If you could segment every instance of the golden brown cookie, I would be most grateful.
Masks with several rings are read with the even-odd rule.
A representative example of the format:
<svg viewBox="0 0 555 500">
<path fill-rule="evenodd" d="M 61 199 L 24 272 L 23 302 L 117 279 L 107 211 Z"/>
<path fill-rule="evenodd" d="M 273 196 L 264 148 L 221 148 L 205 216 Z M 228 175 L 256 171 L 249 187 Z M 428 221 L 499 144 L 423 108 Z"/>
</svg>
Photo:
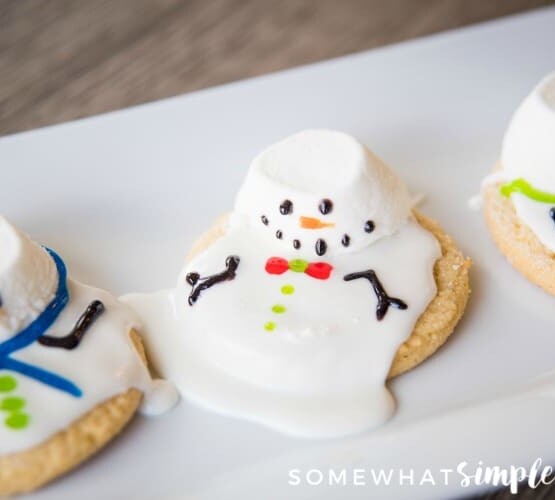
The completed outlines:
<svg viewBox="0 0 555 500">
<path fill-rule="evenodd" d="M 464 257 L 451 238 L 442 231 L 438 224 L 415 211 L 414 214 L 419 224 L 434 235 L 441 246 L 442 256 L 436 263 L 434 269 L 434 275 L 437 287 L 437 293 L 417 322 L 411 336 L 399 348 L 389 374 L 389 379 L 409 370 L 419 364 L 432 354 L 446 341 L 464 312 L 470 292 L 468 273 L 471 263 L 470 259 Z M 224 215 L 218 219 L 214 225 L 195 242 L 187 258 L 189 260 L 210 246 L 215 240 L 224 235 L 225 223 L 228 217 Z"/>
<path fill-rule="evenodd" d="M 488 228 L 497 246 L 511 264 L 531 282 L 541 287 L 548 292 L 555 295 L 555 254 L 542 244 L 530 228 L 520 220 L 514 208 L 513 203 L 510 198 L 502 196 L 500 192 L 500 182 L 486 186 L 483 191 L 483 211 Z"/>
<path fill-rule="evenodd" d="M 0 457 L 0 496 L 11 495 L 33 491 L 76 467 L 98 451 L 119 433 L 131 419 L 138 409 L 142 400 L 142 392 L 133 388 L 122 394 L 117 395 L 96 407 L 76 421 L 69 427 L 59 432 L 41 444 L 28 450 Z M 143 346 L 138 334 L 133 329 L 130 334 L 137 350 L 146 365 L 146 358 Z"/>
<path fill-rule="evenodd" d="M 399 348 L 390 370 L 389 379 L 407 371 L 416 366 L 434 353 L 447 339 L 464 313 L 470 292 L 469 279 L 470 259 L 464 257 L 452 239 L 446 234 L 442 230 L 436 222 L 415 211 L 414 215 L 421 226 L 432 233 L 440 244 L 442 255 L 436 262 L 434 268 L 434 276 L 437 288 L 437 293 L 418 320 L 410 337 Z"/>
</svg>

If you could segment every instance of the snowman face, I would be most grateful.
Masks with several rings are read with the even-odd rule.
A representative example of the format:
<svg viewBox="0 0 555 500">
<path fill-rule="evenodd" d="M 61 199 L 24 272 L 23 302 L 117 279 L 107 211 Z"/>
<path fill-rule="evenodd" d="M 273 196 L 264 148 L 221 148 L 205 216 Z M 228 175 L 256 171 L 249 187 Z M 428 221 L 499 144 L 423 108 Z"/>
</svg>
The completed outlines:
<svg viewBox="0 0 555 500">
<path fill-rule="evenodd" d="M 289 137 L 271 146 L 255 158 L 235 202 L 235 212 L 248 218 L 251 225 L 265 231 L 265 235 L 272 238 L 286 250 L 299 252 L 299 256 L 320 257 L 361 250 L 383 237 L 395 233 L 410 215 L 411 205 L 408 193 L 404 185 L 384 162 L 354 138 L 343 133 L 329 130 L 308 130 Z"/>
<path fill-rule="evenodd" d="M 266 228 L 271 235 L 283 245 L 306 254 L 314 254 L 319 257 L 342 250 L 346 251 L 354 243 L 359 245 L 363 242 L 370 243 L 376 227 L 375 221 L 371 218 L 359 220 L 357 225 L 350 224 L 346 228 L 337 223 L 337 210 L 333 198 L 300 195 L 294 198 L 283 198 L 278 202 L 274 198 L 274 207 L 268 207 L 267 213 L 261 213 L 259 218 L 261 226 Z"/>
</svg>

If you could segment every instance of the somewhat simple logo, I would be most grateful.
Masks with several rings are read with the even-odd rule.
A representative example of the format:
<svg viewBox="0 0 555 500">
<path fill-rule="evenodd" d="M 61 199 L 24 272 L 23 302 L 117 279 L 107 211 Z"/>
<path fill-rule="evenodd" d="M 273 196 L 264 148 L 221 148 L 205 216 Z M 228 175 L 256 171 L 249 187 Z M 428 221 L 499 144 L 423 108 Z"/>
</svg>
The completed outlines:
<svg viewBox="0 0 555 500">
<path fill-rule="evenodd" d="M 459 463 L 454 469 L 450 468 L 416 470 L 412 468 L 406 469 L 355 468 L 325 469 L 314 468 L 303 470 L 298 468 L 290 469 L 288 476 L 288 485 L 297 486 L 304 484 L 311 486 L 387 486 L 395 485 L 402 486 L 431 486 L 456 484 L 463 488 L 474 486 L 502 486 L 509 487 L 511 493 L 517 494 L 521 483 L 526 482 L 531 488 L 535 488 L 542 484 L 551 484 L 555 482 L 553 475 L 553 468 L 548 465 L 543 466 L 541 458 L 537 458 L 529 468 L 518 466 L 503 467 L 495 465 L 485 465 L 481 460 L 474 467 L 465 461 Z"/>
<path fill-rule="evenodd" d="M 464 487 L 468 487 L 472 485 L 481 485 L 504 486 L 510 488 L 510 492 L 514 494 L 518 493 L 519 484 L 527 479 L 527 483 L 531 488 L 535 488 L 542 484 L 550 485 L 555 481 L 555 477 L 552 477 L 553 472 L 553 468 L 548 465 L 542 467 L 542 458 L 537 458 L 532 464 L 529 469 L 521 466 L 511 466 L 507 468 L 496 466 L 484 466 L 482 461 L 478 462 L 478 465 L 472 473 L 469 471 L 468 462 L 461 462 L 457 467 L 457 472 L 461 477 L 460 485 Z"/>
</svg>

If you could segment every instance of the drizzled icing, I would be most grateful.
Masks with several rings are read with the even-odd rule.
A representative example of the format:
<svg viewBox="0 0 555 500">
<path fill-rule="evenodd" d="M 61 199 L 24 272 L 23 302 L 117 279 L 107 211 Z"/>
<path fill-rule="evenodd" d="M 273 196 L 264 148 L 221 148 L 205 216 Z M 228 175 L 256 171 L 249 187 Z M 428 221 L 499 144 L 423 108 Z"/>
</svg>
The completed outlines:
<svg viewBox="0 0 555 500">
<path fill-rule="evenodd" d="M 188 305 L 193 306 L 199 298 L 202 292 L 219 283 L 226 281 L 230 281 L 235 278 L 237 269 L 241 260 L 236 256 L 228 256 L 225 261 L 226 269 L 221 272 L 210 276 L 202 277 L 196 272 L 191 272 L 187 274 L 186 281 L 192 288 L 188 298 Z"/>
<path fill-rule="evenodd" d="M 297 134 L 269 148 L 255 159 L 222 236 L 189 262 L 179 276 L 177 288 L 151 295 L 130 295 L 124 298 L 142 317 L 146 344 L 153 363 L 161 374 L 176 383 L 182 395 L 216 411 L 251 419 L 291 434 L 309 437 L 332 437 L 364 430 L 384 422 L 394 410 L 393 399 L 384 383 L 399 345 L 410 336 L 417 320 L 437 292 L 432 270 L 441 251 L 433 235 L 419 226 L 410 214 L 410 199 L 404 186 L 384 163 L 353 138 L 334 131 L 308 131 Z M 224 278 L 190 307 L 190 293 L 201 276 Z M 230 281 L 219 272 L 225 259 L 232 254 L 241 260 Z"/>
<path fill-rule="evenodd" d="M 358 279 L 367 279 L 370 283 L 378 300 L 376 307 L 376 317 L 378 321 L 383 320 L 390 306 L 403 310 L 407 309 L 407 304 L 402 300 L 388 295 L 374 270 L 369 270 L 361 272 L 351 273 L 342 278 L 346 281 L 352 281 Z"/>
<path fill-rule="evenodd" d="M 63 337 L 56 337 L 44 335 L 38 338 L 38 342 L 44 346 L 53 347 L 58 347 L 70 350 L 77 348 L 84 336 L 89 330 L 96 320 L 105 310 L 104 304 L 100 300 L 95 300 L 89 305 L 85 311 L 77 321 L 70 333 Z"/>
</svg>

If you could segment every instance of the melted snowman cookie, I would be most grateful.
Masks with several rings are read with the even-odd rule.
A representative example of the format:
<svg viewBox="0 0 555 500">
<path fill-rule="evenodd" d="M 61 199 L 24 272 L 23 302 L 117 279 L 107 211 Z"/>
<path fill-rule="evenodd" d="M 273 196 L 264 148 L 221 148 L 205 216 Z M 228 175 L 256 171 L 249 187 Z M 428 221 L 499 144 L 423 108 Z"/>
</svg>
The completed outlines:
<svg viewBox="0 0 555 500">
<path fill-rule="evenodd" d="M 555 101 L 555 72 L 545 78 L 522 103 L 513 116 L 504 138 L 500 161 L 494 174 L 486 179 L 483 185 L 484 203 L 484 212 L 489 229 L 497 245 L 513 265 L 530 280 L 555 295 Z"/>
<path fill-rule="evenodd" d="M 423 228 L 411 211 L 410 197 L 404 185 L 380 159 L 349 135 L 331 131 L 315 130 L 298 133 L 267 149 L 254 160 L 236 200 L 234 212 L 205 239 L 180 275 L 176 289 L 149 296 L 135 295 L 125 298 L 142 314 L 149 349 L 160 372 L 175 382 L 184 396 L 210 409 L 254 420 L 284 432 L 307 437 L 332 437 L 361 431 L 387 421 L 394 409 L 393 399 L 385 383 L 399 349 L 411 336 L 430 304 L 442 295 L 436 307 L 450 311 L 446 298 L 456 296 L 459 305 L 447 314 L 450 323 L 425 324 L 416 338 L 421 342 L 426 332 L 444 341 L 462 314 L 468 293 L 467 263 L 455 248 L 461 278 L 439 288 L 434 272 L 453 246 L 440 244 L 432 232 Z M 414 360 L 396 368 L 398 374 L 416 364 Z M 166 332 L 166 339 L 149 336 L 155 330 Z M 456 283 L 461 286 L 451 295 L 448 289 Z M 438 342 L 424 357 L 438 348 Z"/>
<path fill-rule="evenodd" d="M 75 466 L 102 446 L 123 427 L 139 407 L 144 396 L 142 409 L 147 413 L 160 413 L 174 404 L 175 394 L 167 383 L 151 380 L 137 333 L 138 321 L 131 310 L 104 291 L 83 285 L 69 278 L 63 259 L 54 251 L 38 245 L 0 217 L 0 494 L 11 494 L 32 490 Z"/>
</svg>

